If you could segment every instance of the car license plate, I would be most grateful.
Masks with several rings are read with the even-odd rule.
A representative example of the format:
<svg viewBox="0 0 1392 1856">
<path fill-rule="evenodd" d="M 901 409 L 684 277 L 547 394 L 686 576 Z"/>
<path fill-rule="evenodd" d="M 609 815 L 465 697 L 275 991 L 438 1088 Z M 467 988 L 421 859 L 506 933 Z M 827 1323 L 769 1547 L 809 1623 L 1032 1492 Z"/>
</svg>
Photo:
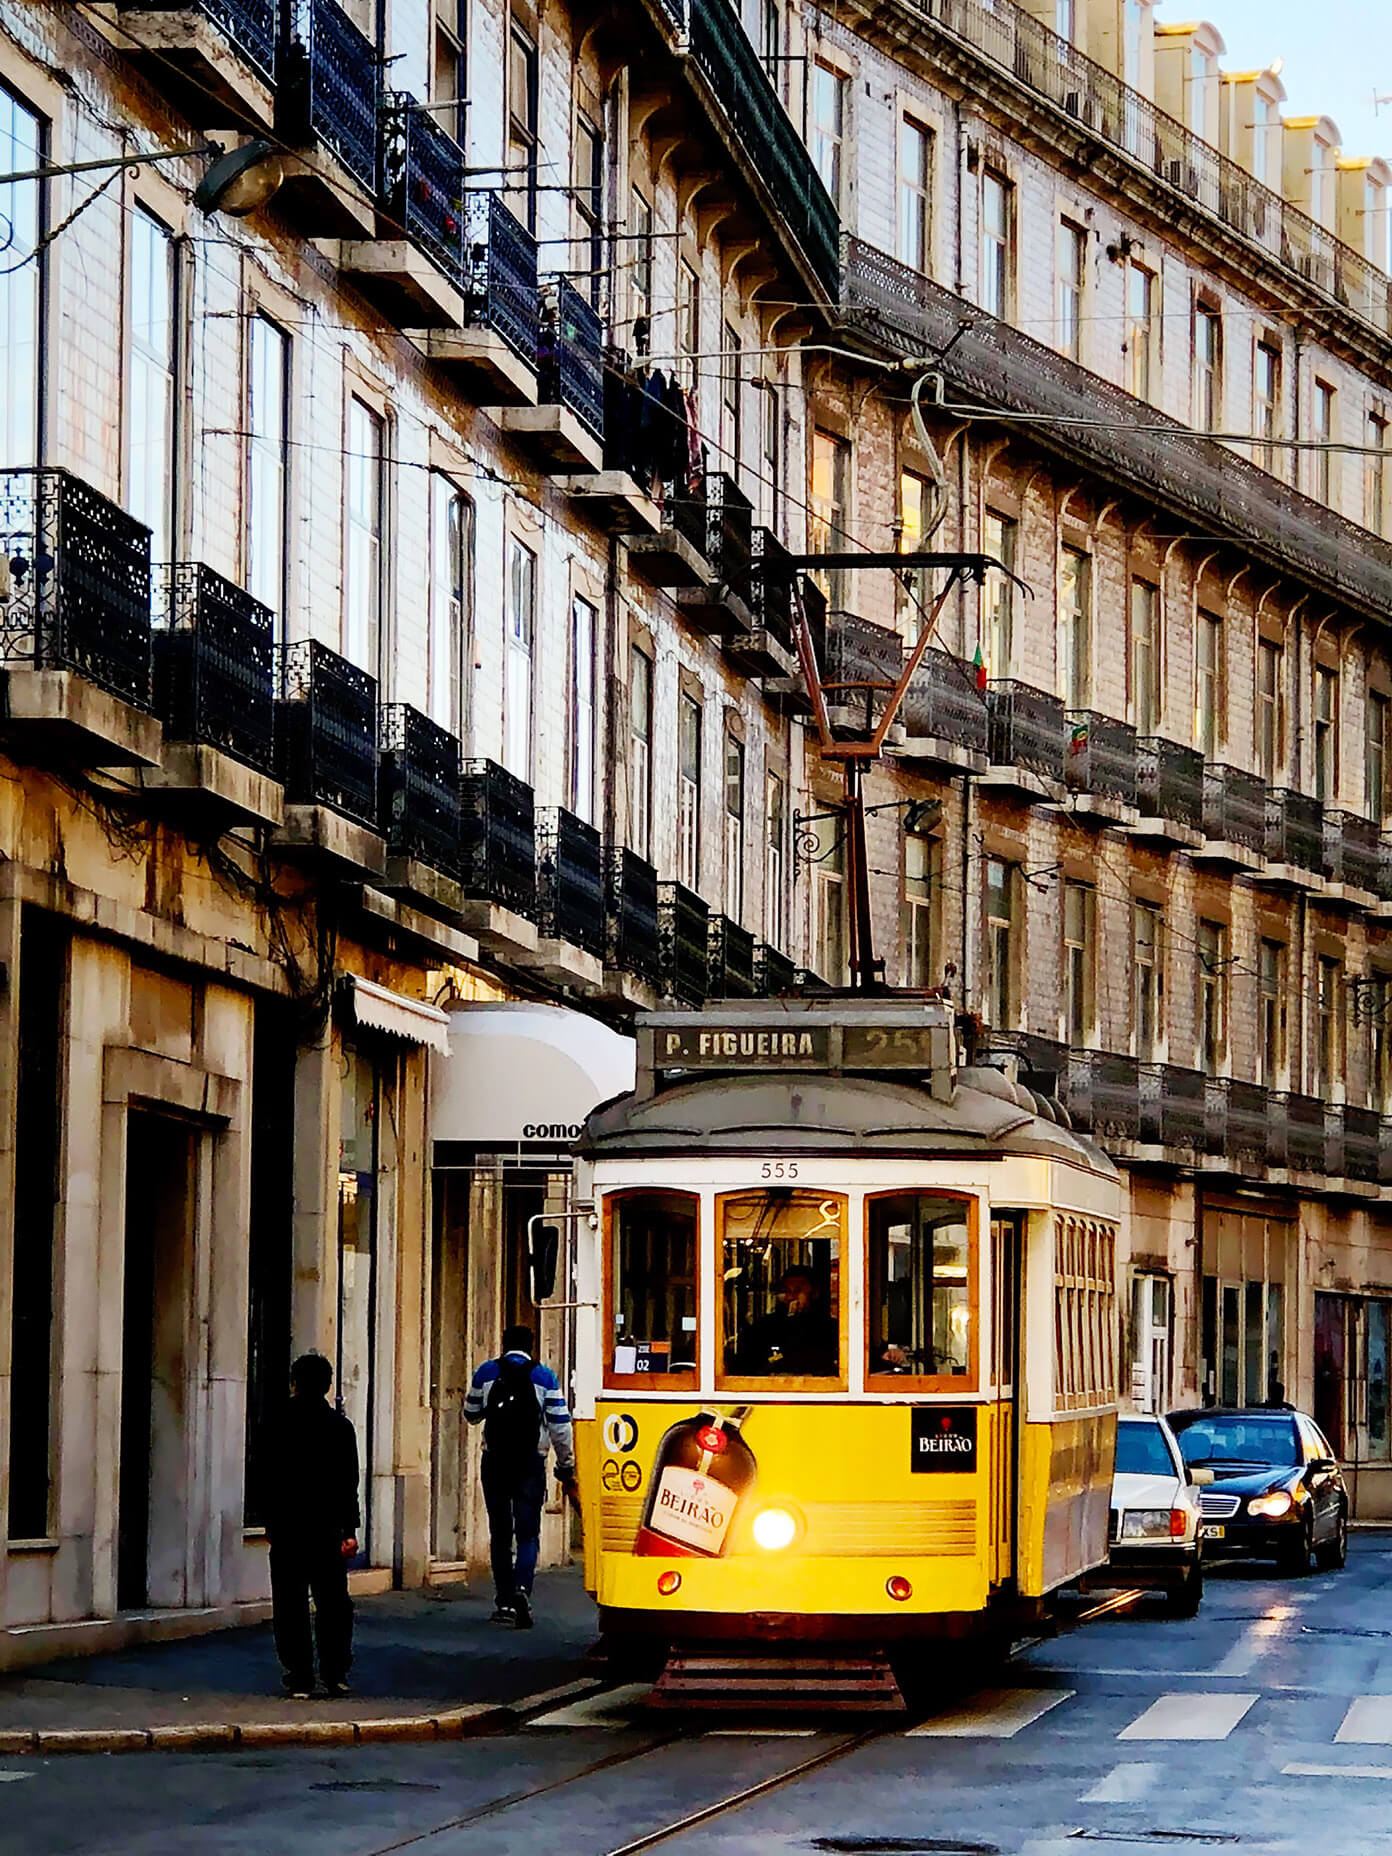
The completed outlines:
<svg viewBox="0 0 1392 1856">
<path fill-rule="evenodd" d="M 1226 1530 L 1223 1525 L 1205 1523 L 1202 1530 L 1204 1539 L 1224 1539 Z"/>
</svg>

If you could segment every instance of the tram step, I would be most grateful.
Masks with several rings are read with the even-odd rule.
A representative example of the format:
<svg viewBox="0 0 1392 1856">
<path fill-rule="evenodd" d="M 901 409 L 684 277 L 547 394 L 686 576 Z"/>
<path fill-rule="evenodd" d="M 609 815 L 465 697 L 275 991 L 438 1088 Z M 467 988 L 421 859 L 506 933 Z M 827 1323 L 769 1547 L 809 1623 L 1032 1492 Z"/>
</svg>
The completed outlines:
<svg viewBox="0 0 1392 1856">
<path fill-rule="evenodd" d="M 862 1657 L 831 1658 L 677 1655 L 670 1657 L 646 1705 L 657 1709 L 787 1709 L 801 1712 L 839 1710 L 905 1712 L 905 1704 L 887 1657 L 880 1653 Z"/>
</svg>

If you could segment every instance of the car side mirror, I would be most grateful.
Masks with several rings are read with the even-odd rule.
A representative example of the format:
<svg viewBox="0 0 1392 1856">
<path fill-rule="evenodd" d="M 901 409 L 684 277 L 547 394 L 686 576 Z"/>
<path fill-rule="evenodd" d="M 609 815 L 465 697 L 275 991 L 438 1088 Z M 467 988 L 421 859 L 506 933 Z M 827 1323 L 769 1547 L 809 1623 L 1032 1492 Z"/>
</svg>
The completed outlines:
<svg viewBox="0 0 1392 1856">
<path fill-rule="evenodd" d="M 1193 1467 L 1188 1470 L 1188 1478 L 1191 1485 L 1200 1488 L 1212 1485 L 1215 1480 L 1215 1473 L 1213 1469 L 1206 1467 Z"/>
<path fill-rule="evenodd" d="M 529 1261 L 531 1278 L 531 1298 L 534 1304 L 539 1305 L 550 1298 L 555 1292 L 560 1243 L 560 1228 L 554 1224 L 540 1224 L 533 1227 Z"/>
<path fill-rule="evenodd" d="M 1337 1463 L 1333 1458 L 1322 1457 L 1312 1459 L 1308 1467 L 1313 1471 L 1324 1473 L 1328 1473 L 1337 1469 Z"/>
</svg>

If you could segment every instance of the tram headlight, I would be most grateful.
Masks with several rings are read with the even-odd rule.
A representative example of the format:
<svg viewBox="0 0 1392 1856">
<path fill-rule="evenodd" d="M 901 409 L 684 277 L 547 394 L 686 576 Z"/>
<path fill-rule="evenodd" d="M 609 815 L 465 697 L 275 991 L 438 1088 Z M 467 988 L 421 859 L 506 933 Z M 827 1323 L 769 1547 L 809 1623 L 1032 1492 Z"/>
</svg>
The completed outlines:
<svg viewBox="0 0 1392 1856">
<path fill-rule="evenodd" d="M 760 1510 L 754 1518 L 752 1528 L 753 1537 L 757 1546 L 766 1551 L 781 1551 L 792 1545 L 799 1531 L 797 1517 L 786 1508 L 771 1505 Z"/>
</svg>

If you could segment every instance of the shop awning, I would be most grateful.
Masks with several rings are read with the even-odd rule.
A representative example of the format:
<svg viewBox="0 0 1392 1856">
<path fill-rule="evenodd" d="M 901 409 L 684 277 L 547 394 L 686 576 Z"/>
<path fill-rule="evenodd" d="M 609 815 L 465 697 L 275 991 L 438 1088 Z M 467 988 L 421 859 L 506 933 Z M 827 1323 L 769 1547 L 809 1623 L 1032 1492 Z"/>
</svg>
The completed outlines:
<svg viewBox="0 0 1392 1856">
<path fill-rule="evenodd" d="M 448 1014 L 434 1006 L 398 993 L 364 978 L 354 976 L 351 981 L 351 1012 L 356 1023 L 366 1029 L 430 1048 L 439 1053 L 448 1053 Z"/>
<path fill-rule="evenodd" d="M 541 1003 L 463 1005 L 448 1012 L 449 1055 L 431 1060 L 430 1134 L 433 1143 L 463 1143 L 477 1149 L 501 1149 L 519 1146 L 569 1147 L 593 1107 L 633 1088 L 635 1077 L 635 1041 L 578 1011 Z"/>
</svg>

